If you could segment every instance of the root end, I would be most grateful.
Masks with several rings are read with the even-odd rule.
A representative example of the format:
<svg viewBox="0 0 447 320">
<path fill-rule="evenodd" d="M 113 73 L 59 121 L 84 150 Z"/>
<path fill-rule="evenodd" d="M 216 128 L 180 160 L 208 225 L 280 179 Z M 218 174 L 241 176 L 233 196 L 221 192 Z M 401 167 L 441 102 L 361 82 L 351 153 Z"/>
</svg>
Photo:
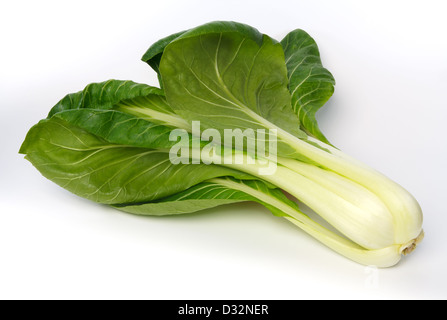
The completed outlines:
<svg viewBox="0 0 447 320">
<path fill-rule="evenodd" d="M 419 243 L 423 240 L 424 236 L 425 235 L 423 230 L 422 230 L 418 237 L 414 239 L 408 243 L 402 246 L 400 251 L 403 255 L 407 255 L 414 251 Z"/>
</svg>

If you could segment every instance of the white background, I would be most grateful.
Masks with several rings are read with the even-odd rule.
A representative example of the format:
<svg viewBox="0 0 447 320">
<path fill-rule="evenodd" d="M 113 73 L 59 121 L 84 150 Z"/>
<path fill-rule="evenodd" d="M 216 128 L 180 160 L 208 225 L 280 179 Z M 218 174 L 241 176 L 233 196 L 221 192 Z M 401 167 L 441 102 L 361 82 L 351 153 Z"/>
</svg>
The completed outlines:
<svg viewBox="0 0 447 320">
<path fill-rule="evenodd" d="M 284 1 L 278 0 L 164 1 L 1 1 L 0 10 L 0 136 L 1 142 L 0 177 L 0 299 L 443 299 L 447 298 L 447 208 L 446 204 L 447 122 L 447 30 L 445 1 Z M 375 270 L 353 263 L 329 250 L 284 220 L 276 217 L 257 205 L 233 205 L 186 217 L 145 218 L 129 215 L 78 198 L 45 179 L 17 152 L 29 128 L 46 115 L 50 108 L 67 93 L 81 90 L 86 84 L 114 78 L 156 84 L 155 73 L 139 59 L 148 47 L 160 37 L 214 20 L 232 20 L 249 24 L 277 39 L 296 28 L 304 29 L 316 39 L 325 65 L 337 79 L 336 93 L 318 116 L 322 129 L 334 144 L 397 181 L 416 196 L 424 210 L 426 238 L 417 250 L 392 269 Z"/>
</svg>

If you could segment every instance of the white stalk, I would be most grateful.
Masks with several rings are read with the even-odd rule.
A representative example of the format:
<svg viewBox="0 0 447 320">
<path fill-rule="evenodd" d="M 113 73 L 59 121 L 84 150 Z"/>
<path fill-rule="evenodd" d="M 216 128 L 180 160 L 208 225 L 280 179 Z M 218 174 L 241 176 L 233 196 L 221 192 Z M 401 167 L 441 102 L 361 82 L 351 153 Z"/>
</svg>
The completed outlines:
<svg viewBox="0 0 447 320">
<path fill-rule="evenodd" d="M 277 208 L 287 214 L 284 218 L 292 223 L 333 250 L 346 257 L 358 263 L 365 265 L 374 265 L 383 268 L 393 266 L 399 262 L 402 256 L 402 248 L 398 245 L 393 245 L 386 247 L 372 250 L 363 248 L 355 243 L 332 232 L 314 221 L 304 214 L 296 210 L 285 203 L 269 195 L 245 185 L 230 180 L 217 178 L 209 181 L 220 184 L 236 190 L 240 190 L 255 197 L 260 200 Z"/>
<path fill-rule="evenodd" d="M 412 195 L 399 185 L 382 174 L 336 149 L 315 139 L 310 140 L 331 151 L 330 153 L 323 150 L 295 137 L 284 130 L 278 129 L 278 137 L 287 142 L 296 149 L 296 151 L 321 165 L 325 168 L 332 171 L 353 181 L 366 188 L 380 198 L 391 214 L 393 219 L 394 237 L 394 243 L 400 245 L 411 242 L 421 234 L 422 230 L 422 212 L 420 206 Z"/>
<path fill-rule="evenodd" d="M 334 172 L 366 188 L 380 198 L 391 214 L 393 222 L 394 236 L 394 243 L 399 244 L 412 243 L 422 232 L 422 211 L 418 203 L 412 195 L 399 185 L 382 174 L 360 162 L 344 154 L 340 151 L 316 139 L 308 137 L 309 141 L 315 143 L 330 152 L 323 150 L 305 141 L 300 139 L 266 120 L 251 110 L 246 110 L 246 113 L 270 129 L 276 129 L 278 139 L 286 143 L 301 155 L 317 163 L 326 169 Z M 365 215 L 365 219 L 364 223 L 370 223 L 371 215 Z M 353 215 L 358 214 L 353 211 Z"/>
<path fill-rule="evenodd" d="M 392 218 L 389 214 L 377 214 L 372 211 L 367 212 L 355 204 L 348 201 L 339 195 L 322 185 L 292 170 L 279 164 L 274 175 L 259 175 L 259 170 L 260 166 L 256 164 L 249 164 L 248 155 L 243 155 L 245 158 L 242 164 L 236 164 L 231 161 L 221 161 L 227 163 L 226 166 L 251 174 L 271 183 L 291 194 L 309 207 L 317 213 L 324 219 L 347 237 L 363 247 L 373 249 L 386 247 L 394 243 L 394 238 Z M 268 166 L 267 162 L 262 165 Z"/>
<path fill-rule="evenodd" d="M 402 252 L 408 247 L 412 247 L 422 232 L 420 228 L 415 236 L 408 236 L 406 241 L 396 241 L 397 235 L 403 228 L 396 227 L 396 219 L 389 206 L 374 192 L 362 185 L 333 172 L 294 160 L 280 158 L 275 175 L 259 176 L 259 165 L 249 165 L 250 161 L 245 159 L 242 164 L 231 164 L 231 161 L 224 161 L 231 167 L 251 174 L 269 182 L 286 191 L 308 206 L 339 231 L 358 245 L 362 249 L 372 249 L 395 248 L 398 252 Z M 247 159 L 249 156 L 244 155 Z"/>
</svg>

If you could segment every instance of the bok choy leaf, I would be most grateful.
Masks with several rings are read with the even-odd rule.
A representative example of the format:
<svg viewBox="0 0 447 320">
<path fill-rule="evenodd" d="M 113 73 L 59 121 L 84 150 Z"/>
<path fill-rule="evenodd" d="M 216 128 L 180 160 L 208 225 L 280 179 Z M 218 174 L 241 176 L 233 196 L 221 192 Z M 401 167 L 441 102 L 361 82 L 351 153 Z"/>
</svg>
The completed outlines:
<svg viewBox="0 0 447 320">
<path fill-rule="evenodd" d="M 186 189 L 198 183 L 212 178 L 224 176 L 233 176 L 239 178 L 247 178 L 247 174 L 241 173 L 232 169 L 220 166 L 172 164 L 166 151 L 162 150 L 137 147 L 123 144 L 113 144 L 65 121 L 54 115 L 51 119 L 42 120 L 30 130 L 20 152 L 26 154 L 26 158 L 47 178 L 77 195 L 99 203 L 110 204 L 131 203 L 149 201 L 167 196 Z"/>
<path fill-rule="evenodd" d="M 294 112 L 298 115 L 302 129 L 314 137 L 324 142 L 328 143 L 327 139 L 321 132 L 316 121 L 315 116 L 316 112 L 327 102 L 332 95 L 334 91 L 335 80 L 330 72 L 324 68 L 322 64 L 318 47 L 315 41 L 303 30 L 298 29 L 289 33 L 281 42 L 285 56 L 285 62 L 288 70 L 289 88 L 291 95 L 291 101 Z"/>
</svg>

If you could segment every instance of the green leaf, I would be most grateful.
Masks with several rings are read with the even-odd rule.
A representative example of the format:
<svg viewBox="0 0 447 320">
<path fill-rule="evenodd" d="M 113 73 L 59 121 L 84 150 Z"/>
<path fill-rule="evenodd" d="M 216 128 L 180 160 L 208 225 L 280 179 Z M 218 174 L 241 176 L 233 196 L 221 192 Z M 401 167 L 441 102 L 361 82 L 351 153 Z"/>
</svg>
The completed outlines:
<svg viewBox="0 0 447 320">
<path fill-rule="evenodd" d="M 299 117 L 300 128 L 308 134 L 317 138 L 324 142 L 329 143 L 329 142 L 319 129 L 315 116 L 317 111 L 325 104 L 332 95 L 334 91 L 335 80 L 330 72 L 322 66 L 320 55 L 317 44 L 311 36 L 302 30 L 298 29 L 291 32 L 281 41 L 284 51 L 288 73 L 289 82 L 289 90 L 291 94 L 291 104 L 294 111 Z M 151 46 L 143 56 L 142 60 L 152 66 L 160 78 L 160 74 L 159 67 L 161 58 L 165 49 L 170 43 L 179 39 L 212 33 L 229 32 L 234 32 L 241 33 L 246 37 L 250 38 L 262 45 L 262 35 L 255 29 L 249 26 L 239 23 L 223 21 L 219 21 L 206 24 L 197 28 L 177 33 L 162 39 Z"/>
<path fill-rule="evenodd" d="M 130 213 L 142 215 L 154 215 L 158 216 L 165 215 L 174 215 L 191 213 L 223 205 L 241 202 L 251 201 L 260 203 L 269 209 L 274 215 L 281 216 L 288 216 L 276 207 L 269 204 L 271 198 L 280 201 L 298 211 L 300 211 L 296 203 L 288 199 L 278 188 L 272 187 L 260 180 L 239 180 L 228 178 L 223 179 L 217 178 L 196 185 L 188 189 L 171 196 L 150 202 L 131 205 L 115 205 L 117 209 Z"/>
<path fill-rule="evenodd" d="M 159 74 L 159 66 L 162 55 L 165 48 L 168 44 L 187 31 L 182 31 L 177 33 L 176 33 L 166 37 L 159 40 L 149 47 L 149 48 L 145 53 L 141 59 L 143 61 L 150 65 L 157 74 Z"/>
<path fill-rule="evenodd" d="M 249 37 L 257 38 L 257 40 L 261 45 L 262 41 L 262 37 L 256 29 L 248 25 L 229 21 L 214 21 L 192 29 L 179 32 L 173 34 L 159 40 L 149 47 L 143 56 L 141 60 L 147 63 L 159 74 L 159 66 L 164 50 L 168 44 L 181 37 L 184 38 L 195 36 L 202 34 L 218 32 L 236 32 L 244 34 Z"/>
<path fill-rule="evenodd" d="M 192 165 L 184 164 L 172 165 L 168 153 L 158 150 L 113 144 L 65 121 L 57 117 L 41 121 L 30 130 L 20 150 L 26 157 L 45 177 L 77 195 L 99 203 L 112 204 L 143 202 L 158 199 L 187 189 L 201 182 L 215 177 L 232 176 L 243 179 L 249 178 L 249 176 L 234 170 L 219 166 L 199 164 Z"/>
<path fill-rule="evenodd" d="M 56 117 L 106 140 L 111 143 L 148 148 L 169 148 L 177 142 L 169 142 L 169 135 L 173 127 L 185 127 L 185 121 L 175 114 L 166 101 L 161 90 L 147 85 L 135 83 L 131 81 L 110 80 L 105 82 L 89 84 L 84 90 L 66 96 L 53 107 L 48 118 Z"/>
<path fill-rule="evenodd" d="M 238 32 L 246 35 L 249 37 L 257 37 L 258 42 L 262 44 L 262 38 L 257 30 L 250 26 L 244 24 L 228 21 L 214 21 L 189 30 L 179 32 L 161 39 L 153 44 L 145 53 L 142 58 L 142 60 L 150 65 L 157 73 L 161 88 L 163 88 L 163 84 L 160 73 L 159 67 L 164 50 L 169 43 L 181 37 L 185 38 L 209 33 L 220 32 Z"/>
<path fill-rule="evenodd" d="M 130 99 L 143 96 L 154 95 L 163 96 L 163 91 L 160 89 L 131 81 L 116 80 L 112 79 L 104 82 L 90 84 L 82 91 L 75 93 L 68 94 L 52 108 L 48 116 L 48 118 L 59 112 L 66 110 L 87 108 L 96 109 L 111 109 L 118 103 L 126 99 Z"/>
<path fill-rule="evenodd" d="M 294 112 L 298 115 L 302 129 L 309 134 L 322 141 L 328 143 L 327 139 L 321 132 L 318 126 L 315 116 L 316 112 L 325 104 L 332 95 L 334 91 L 335 80 L 330 72 L 324 68 L 321 61 L 318 47 L 315 41 L 305 31 L 297 29 L 291 32 L 281 41 L 284 51 L 287 66 L 289 82 L 289 88 L 292 98 L 292 105 Z"/>
<path fill-rule="evenodd" d="M 190 128 L 187 122 L 177 114 L 174 111 L 167 102 L 164 96 L 155 95 L 151 94 L 151 95 L 137 97 L 130 99 L 123 100 L 115 105 L 115 109 L 119 111 L 135 115 L 138 117 L 145 119 L 151 122 L 167 126 L 189 130 Z"/>
<path fill-rule="evenodd" d="M 173 215 L 191 213 L 227 204 L 248 201 L 255 201 L 255 198 L 241 191 L 230 189 L 217 183 L 204 182 L 196 185 L 186 190 L 171 196 L 151 202 L 132 205 L 120 205 L 114 206 L 118 209 L 130 213 L 142 215 Z"/>
<path fill-rule="evenodd" d="M 200 121 L 205 128 L 228 129 L 270 129 L 277 126 L 298 137 L 304 138 L 307 136 L 297 127 L 298 119 L 291 106 L 286 66 L 281 45 L 267 36 L 259 33 L 254 29 L 246 29 L 243 25 L 215 23 L 217 25 L 209 24 L 187 32 L 173 41 L 165 48 L 160 65 L 160 70 L 167 100 L 176 113 L 191 121 Z M 284 146 L 282 157 L 294 152 Z M 226 33 L 222 30 L 227 27 Z"/>
<path fill-rule="evenodd" d="M 239 32 L 247 35 L 248 36 L 258 36 L 258 40 L 261 44 L 262 40 L 258 31 L 250 26 L 244 24 L 227 21 L 217 21 L 205 24 L 196 28 L 184 31 L 178 32 L 161 39 L 150 46 L 141 59 L 151 66 L 158 76 L 161 88 L 163 88 L 163 84 L 160 76 L 159 67 L 164 50 L 169 43 L 181 37 L 189 37 L 207 33 L 218 32 Z"/>
<path fill-rule="evenodd" d="M 264 35 L 255 28 L 246 24 L 230 21 L 212 21 L 214 22 L 207 23 L 191 29 L 179 35 L 176 39 L 172 39 L 171 42 L 178 39 L 184 39 L 189 38 L 196 37 L 209 34 L 223 34 L 227 33 L 238 34 L 255 42 L 260 46 L 262 45 Z"/>
<path fill-rule="evenodd" d="M 59 112 L 52 117 L 59 118 L 74 126 L 78 127 L 103 139 L 110 143 L 138 147 L 156 149 L 169 149 L 178 142 L 176 141 L 170 141 L 169 136 L 172 131 L 172 127 L 157 124 L 134 115 L 115 110 L 77 109 Z M 189 135 L 187 139 L 182 139 L 182 141 L 191 141 Z M 186 131 L 184 135 L 188 135 Z"/>
</svg>

